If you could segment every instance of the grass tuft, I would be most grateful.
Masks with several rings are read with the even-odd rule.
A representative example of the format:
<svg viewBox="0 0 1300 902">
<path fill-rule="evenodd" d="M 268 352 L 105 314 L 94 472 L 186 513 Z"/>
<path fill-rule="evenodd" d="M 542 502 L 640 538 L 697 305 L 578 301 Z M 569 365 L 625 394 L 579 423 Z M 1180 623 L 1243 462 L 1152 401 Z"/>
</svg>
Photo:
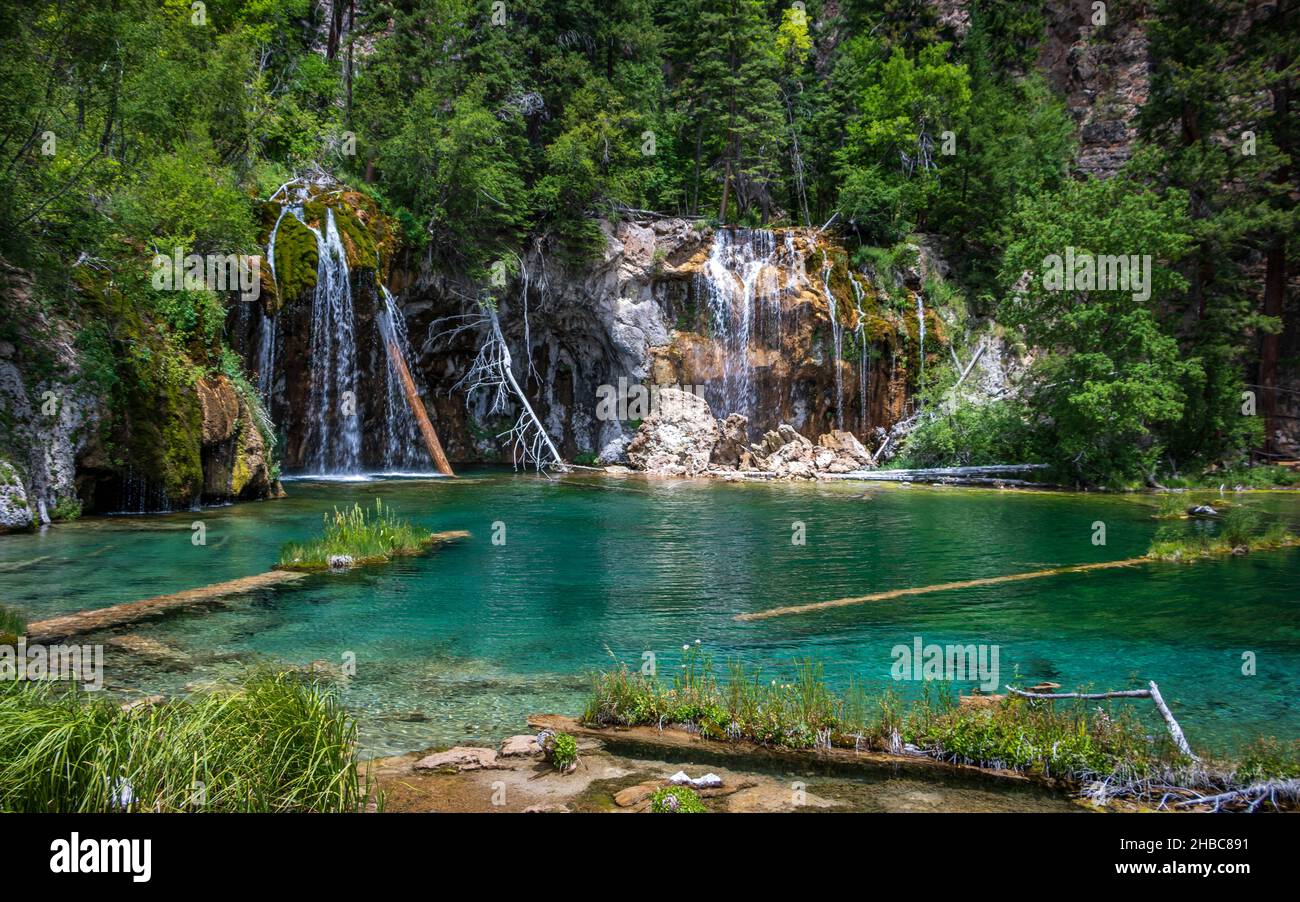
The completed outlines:
<svg viewBox="0 0 1300 902">
<path fill-rule="evenodd" d="M 0 685 L 0 812 L 202 811 L 217 812 L 359 811 L 367 801 L 368 787 L 361 784 L 355 754 L 357 726 L 330 691 L 298 674 L 253 674 L 240 687 L 126 712 L 108 699 L 41 683 L 17 682 Z"/>
<path fill-rule="evenodd" d="M 16 644 L 18 637 L 25 635 L 27 626 L 25 617 L 17 611 L 4 605 L 0 605 L 0 645 L 12 645 Z"/>
<path fill-rule="evenodd" d="M 323 517 L 324 527 L 322 536 L 305 543 L 286 543 L 282 548 L 278 565 L 281 569 L 302 570 L 330 569 L 332 561 L 348 566 L 383 562 L 394 556 L 416 554 L 435 538 L 429 531 L 398 518 L 377 498 L 373 510 L 355 503 L 350 510 L 341 511 L 337 509 Z"/>
</svg>

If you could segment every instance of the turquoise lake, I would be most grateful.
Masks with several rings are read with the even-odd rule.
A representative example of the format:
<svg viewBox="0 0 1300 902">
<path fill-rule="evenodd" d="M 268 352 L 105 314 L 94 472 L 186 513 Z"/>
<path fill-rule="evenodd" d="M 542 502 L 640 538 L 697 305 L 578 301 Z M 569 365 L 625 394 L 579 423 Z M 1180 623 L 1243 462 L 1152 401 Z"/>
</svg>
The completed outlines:
<svg viewBox="0 0 1300 902">
<path fill-rule="evenodd" d="M 1187 565 L 1157 564 L 949 591 L 759 621 L 737 622 L 735 615 L 790 604 L 1143 555 L 1157 527 L 1154 498 L 846 483 L 752 484 L 565 475 L 557 479 L 485 469 L 455 479 L 381 479 L 359 482 L 287 482 L 288 499 L 164 515 L 91 517 L 34 533 L 0 537 L 0 598 L 33 620 L 56 613 L 119 603 L 261 572 L 275 564 L 282 542 L 310 538 L 330 508 L 381 499 L 399 513 L 434 530 L 468 529 L 472 537 L 427 555 L 340 575 L 313 576 L 293 588 L 267 591 L 203 613 L 186 613 L 125 630 L 178 648 L 189 660 L 157 665 L 110 653 L 105 676 L 113 691 L 172 692 L 233 676 L 250 663 L 357 660 L 342 696 L 360 716 L 366 749 L 387 754 L 441 744 L 494 741 L 522 730 L 531 712 L 580 713 L 589 672 L 623 661 L 640 668 L 644 652 L 654 652 L 661 675 L 671 676 L 685 644 L 700 643 L 724 672 L 727 659 L 740 658 L 778 679 L 790 677 L 796 659 L 815 658 L 836 687 L 855 677 L 873 687 L 917 694 L 920 685 L 890 678 L 895 644 L 996 644 L 1002 684 L 1047 681 L 1099 691 L 1156 679 L 1195 748 L 1224 751 L 1258 735 L 1300 736 L 1300 548 Z M 1244 493 L 1233 499 L 1300 530 L 1300 494 Z M 1255 653 L 1257 674 L 1242 674 L 1243 652 Z M 206 545 L 190 542 L 196 520 L 206 527 Z M 1095 522 L 1106 524 L 1106 545 L 1093 544 Z M 806 544 L 791 543 L 800 522 Z"/>
</svg>

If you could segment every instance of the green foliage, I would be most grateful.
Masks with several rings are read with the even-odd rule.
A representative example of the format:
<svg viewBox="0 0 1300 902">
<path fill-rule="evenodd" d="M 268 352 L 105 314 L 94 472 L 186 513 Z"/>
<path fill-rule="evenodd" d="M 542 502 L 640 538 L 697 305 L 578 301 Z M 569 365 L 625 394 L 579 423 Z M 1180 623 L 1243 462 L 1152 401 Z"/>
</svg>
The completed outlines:
<svg viewBox="0 0 1300 902">
<path fill-rule="evenodd" d="M 413 554 L 428 545 L 431 533 L 395 516 L 390 509 L 385 508 L 381 499 L 376 499 L 373 510 L 357 504 L 345 511 L 335 510 L 323 517 L 323 535 L 304 543 L 287 543 L 282 547 L 278 566 L 285 569 L 306 570 L 328 569 L 332 557 L 347 557 L 355 564 L 384 561 L 396 555 Z"/>
<path fill-rule="evenodd" d="M 1054 437 L 1053 462 L 1081 482 L 1106 484 L 1147 477 L 1155 471 L 1164 449 L 1164 438 L 1184 412 L 1184 381 L 1196 372 L 1200 362 L 1186 358 L 1162 321 L 1162 310 L 1187 284 L 1172 266 L 1186 251 L 1189 240 L 1185 197 L 1175 190 L 1159 196 L 1124 178 L 1070 182 L 1059 191 L 1021 200 L 1013 223 L 1017 237 L 1005 250 L 1001 279 L 1014 287 L 999 309 L 1001 323 L 1021 329 L 1030 345 L 1050 350 L 1037 359 L 1027 399 L 1039 415 L 1048 419 Z M 1152 259 L 1146 298 L 1134 285 L 1113 289 L 1084 290 L 1054 279 L 1072 247 L 1075 254 L 1138 256 Z"/>
<path fill-rule="evenodd" d="M 1294 545 L 1297 540 L 1282 522 L 1265 523 L 1256 511 L 1246 507 L 1233 506 L 1220 520 L 1215 531 L 1211 532 L 1202 527 L 1203 521 L 1194 521 L 1190 528 L 1171 524 L 1159 527 L 1146 556 L 1157 560 L 1190 562 L 1201 558 L 1249 551 L 1274 549 Z"/>
<path fill-rule="evenodd" d="M 793 682 L 763 679 L 759 672 L 733 662 L 727 682 L 716 681 L 709 658 L 692 646 L 684 651 L 682 668 L 669 689 L 656 678 L 629 671 L 626 666 L 596 675 L 582 721 L 598 725 L 686 725 L 708 738 L 799 749 L 829 746 L 890 751 L 907 741 L 941 758 L 1080 781 L 1110 774 L 1129 776 L 1157 773 L 1178 758 L 1171 744 L 1147 738 L 1153 731 L 1130 706 L 1098 706 L 1094 703 L 1040 704 L 1012 698 L 990 708 L 960 707 L 947 689 L 927 683 L 922 697 L 908 706 L 892 690 L 873 697 L 855 682 L 840 696 L 828 690 L 821 665 L 808 661 L 797 664 Z"/>
<path fill-rule="evenodd" d="M 650 797 L 650 812 L 655 813 L 707 813 L 707 809 L 693 789 L 682 786 L 671 786 L 658 789 Z"/>
<path fill-rule="evenodd" d="M 569 772 L 577 764 L 577 746 L 576 741 L 572 735 L 560 732 L 549 738 L 544 749 L 547 756 L 554 768 L 562 772 Z"/>
<path fill-rule="evenodd" d="M 983 404 L 959 403 L 950 407 L 942 404 L 929 410 L 918 425 L 906 438 L 897 466 L 909 468 L 991 465 L 1012 462 L 1035 462 L 1037 451 L 1034 445 L 1035 439 L 1024 409 L 1017 401 L 995 400 Z"/>
<path fill-rule="evenodd" d="M 18 637 L 25 635 L 27 626 L 26 618 L 18 611 L 5 605 L 0 604 L 0 645 L 8 645 L 12 646 L 16 644 Z"/>
<path fill-rule="evenodd" d="M 0 683 L 0 719 L 7 725 L 0 737 L 0 812 L 206 811 L 215 812 L 360 811 L 368 798 L 368 788 L 360 782 L 355 754 L 357 726 L 331 692 L 294 674 L 257 674 L 236 688 L 124 712 L 115 702 L 44 683 L 12 682 Z"/>
</svg>

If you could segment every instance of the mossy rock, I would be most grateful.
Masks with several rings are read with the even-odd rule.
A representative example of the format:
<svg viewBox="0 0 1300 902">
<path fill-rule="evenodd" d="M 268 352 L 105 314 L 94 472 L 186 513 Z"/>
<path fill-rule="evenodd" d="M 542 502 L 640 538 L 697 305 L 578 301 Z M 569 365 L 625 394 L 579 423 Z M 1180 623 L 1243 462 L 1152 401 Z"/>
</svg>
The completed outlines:
<svg viewBox="0 0 1300 902">
<path fill-rule="evenodd" d="M 293 215 L 285 215 L 276 234 L 275 261 L 276 304 L 267 311 L 273 313 L 285 305 L 299 300 L 316 288 L 319 253 L 316 235 Z"/>
</svg>

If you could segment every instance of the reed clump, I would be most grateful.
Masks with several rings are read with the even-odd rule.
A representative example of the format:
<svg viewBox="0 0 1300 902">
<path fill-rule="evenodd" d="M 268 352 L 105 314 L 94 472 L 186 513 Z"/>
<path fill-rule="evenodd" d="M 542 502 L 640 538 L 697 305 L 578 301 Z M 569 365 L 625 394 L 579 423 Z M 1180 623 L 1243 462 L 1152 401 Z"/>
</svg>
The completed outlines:
<svg viewBox="0 0 1300 902">
<path fill-rule="evenodd" d="M 10 682 L 0 686 L 0 812 L 185 812 L 337 812 L 362 810 L 370 793 L 358 774 L 356 754 L 357 727 L 331 690 L 298 673 L 254 673 L 235 688 L 128 710 L 101 696 L 48 683 Z"/>
<path fill-rule="evenodd" d="M 304 543 L 287 543 L 282 546 L 278 567 L 282 569 L 306 570 L 344 569 L 355 566 L 386 561 L 395 556 L 417 554 L 435 540 L 435 534 L 398 517 L 377 498 L 373 508 L 363 508 L 359 503 L 346 510 L 336 509 L 323 516 L 323 535 Z"/>
</svg>

